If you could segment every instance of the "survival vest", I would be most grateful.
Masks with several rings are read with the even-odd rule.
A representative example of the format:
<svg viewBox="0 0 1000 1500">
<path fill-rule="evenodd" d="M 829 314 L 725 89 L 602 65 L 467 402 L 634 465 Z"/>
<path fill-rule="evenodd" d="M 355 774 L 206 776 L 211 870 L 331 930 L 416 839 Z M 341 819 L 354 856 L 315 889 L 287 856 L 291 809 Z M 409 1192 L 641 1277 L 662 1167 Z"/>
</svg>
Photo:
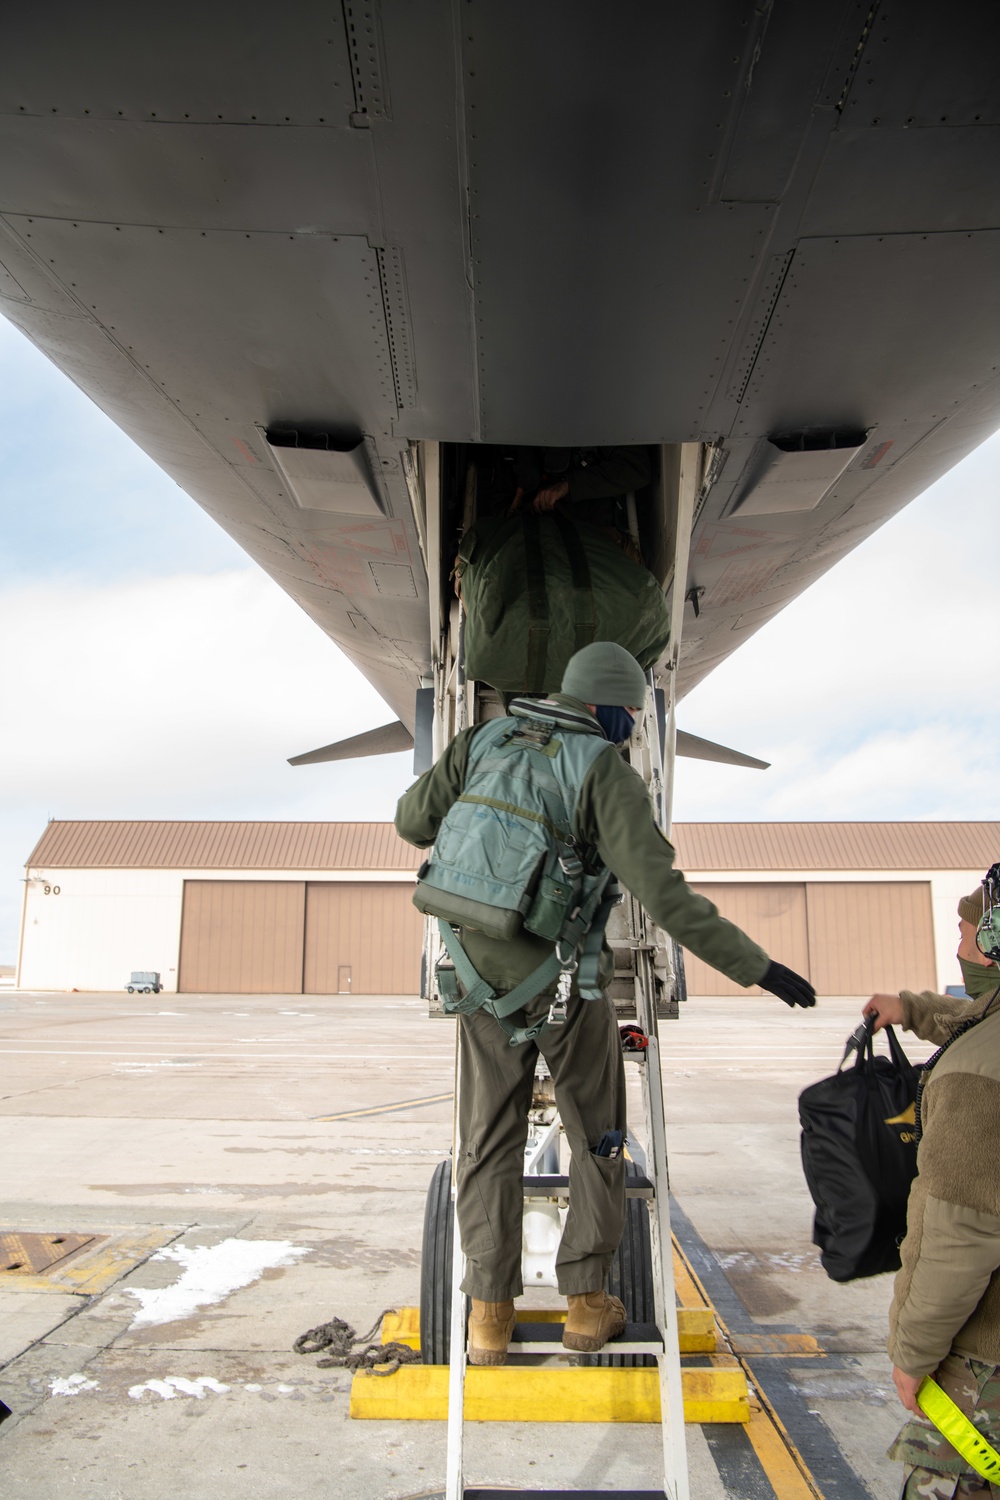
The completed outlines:
<svg viewBox="0 0 1000 1500">
<path fill-rule="evenodd" d="M 446 1013 L 469 1013 L 484 1006 L 500 1022 L 513 1045 L 534 1038 L 556 1014 L 532 1027 L 514 1025 L 506 1019 L 534 998 L 558 975 L 578 971 L 578 991 L 586 999 L 600 998 L 599 959 L 609 912 L 619 894 L 610 871 L 600 863 L 595 851 L 582 849 L 575 833 L 576 808 L 582 784 L 599 755 L 614 751 L 592 716 L 548 700 L 513 699 L 509 717 L 485 723 L 471 740 L 464 789 L 443 819 L 431 857 L 420 868 L 414 903 L 421 912 L 438 918 L 442 940 L 455 969 L 438 968 L 438 987 Z M 454 928 L 471 928 L 499 941 L 508 940 L 522 928 L 555 944 L 552 955 L 509 994 L 500 995 L 476 972 Z"/>
</svg>

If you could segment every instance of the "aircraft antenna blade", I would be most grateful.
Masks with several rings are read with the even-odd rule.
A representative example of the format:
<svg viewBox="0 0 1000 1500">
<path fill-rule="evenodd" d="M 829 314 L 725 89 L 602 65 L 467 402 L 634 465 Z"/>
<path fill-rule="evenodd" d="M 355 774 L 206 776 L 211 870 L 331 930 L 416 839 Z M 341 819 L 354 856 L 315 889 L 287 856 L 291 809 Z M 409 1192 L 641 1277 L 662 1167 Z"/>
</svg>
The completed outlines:
<svg viewBox="0 0 1000 1500">
<path fill-rule="evenodd" d="M 288 763 L 293 766 L 345 760 L 375 755 L 399 753 L 413 748 L 413 736 L 401 721 L 396 721 L 288 759 Z"/>
<path fill-rule="evenodd" d="M 770 763 L 681 730 L 677 730 L 677 755 L 718 763 L 758 769 L 768 769 Z"/>
</svg>

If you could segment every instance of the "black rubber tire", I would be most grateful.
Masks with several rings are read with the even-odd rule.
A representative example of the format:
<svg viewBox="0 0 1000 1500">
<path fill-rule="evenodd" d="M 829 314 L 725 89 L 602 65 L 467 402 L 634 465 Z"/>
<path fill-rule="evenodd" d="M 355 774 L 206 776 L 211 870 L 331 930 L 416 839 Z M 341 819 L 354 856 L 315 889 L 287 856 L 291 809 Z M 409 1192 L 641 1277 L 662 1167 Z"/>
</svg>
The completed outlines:
<svg viewBox="0 0 1000 1500">
<path fill-rule="evenodd" d="M 134 994 L 134 987 L 130 985 L 126 987 L 129 994 Z"/>
<path fill-rule="evenodd" d="M 628 1322 L 653 1324 L 656 1320 L 652 1270 L 652 1257 L 648 1205 L 645 1199 L 629 1198 L 626 1204 L 626 1220 L 622 1238 L 609 1272 L 607 1290 L 623 1302 Z M 629 1368 L 655 1365 L 655 1359 L 648 1355 L 611 1355 L 603 1353 L 592 1357 L 596 1365 L 613 1368 Z M 644 1175 L 633 1161 L 625 1161 L 626 1180 Z"/>
<path fill-rule="evenodd" d="M 449 1363 L 450 1339 L 450 1311 L 453 1244 L 453 1226 L 451 1192 L 452 1162 L 445 1159 L 435 1169 L 427 1195 L 423 1231 L 421 1272 L 420 1317 L 421 1358 L 424 1364 L 445 1365 Z"/>
</svg>

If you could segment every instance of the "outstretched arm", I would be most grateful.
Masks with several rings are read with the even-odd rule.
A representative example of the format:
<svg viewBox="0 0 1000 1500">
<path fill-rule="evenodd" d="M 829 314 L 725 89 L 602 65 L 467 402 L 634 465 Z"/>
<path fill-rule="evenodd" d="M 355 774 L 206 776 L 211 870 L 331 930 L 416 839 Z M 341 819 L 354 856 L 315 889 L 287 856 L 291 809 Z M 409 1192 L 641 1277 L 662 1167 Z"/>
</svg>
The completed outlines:
<svg viewBox="0 0 1000 1500">
<path fill-rule="evenodd" d="M 415 782 L 399 800 L 395 818 L 396 831 L 403 839 L 421 849 L 433 844 L 446 813 L 462 791 L 468 759 L 468 746 L 475 727 L 461 732 L 453 739 L 437 762 Z"/>
<path fill-rule="evenodd" d="M 810 1004 L 814 996 L 811 986 L 797 975 L 770 961 L 764 950 L 733 923 L 722 917 L 712 902 L 693 891 L 674 864 L 675 850 L 656 825 L 650 800 L 642 779 L 611 750 L 597 759 L 583 785 L 577 811 L 577 826 L 580 836 L 597 847 L 602 859 L 647 910 L 653 921 L 700 958 L 743 986 L 774 981 L 776 993 L 790 1004 Z M 788 998 L 794 992 L 802 998 Z"/>
</svg>

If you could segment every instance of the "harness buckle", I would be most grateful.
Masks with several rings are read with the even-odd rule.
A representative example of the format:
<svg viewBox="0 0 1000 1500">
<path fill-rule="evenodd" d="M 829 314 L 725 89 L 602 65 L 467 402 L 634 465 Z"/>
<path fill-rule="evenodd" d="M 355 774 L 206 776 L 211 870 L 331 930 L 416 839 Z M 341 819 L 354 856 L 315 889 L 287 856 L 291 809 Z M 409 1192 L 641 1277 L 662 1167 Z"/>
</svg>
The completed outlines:
<svg viewBox="0 0 1000 1500">
<path fill-rule="evenodd" d="M 550 1005 L 545 1024 L 550 1027 L 556 1027 L 565 1024 L 567 1019 L 567 1001 L 556 998 Z"/>
<path fill-rule="evenodd" d="M 562 1025 L 566 1023 L 568 1012 L 568 1003 L 571 993 L 572 977 L 577 967 L 575 961 L 568 965 L 564 966 L 559 976 L 555 997 L 549 1008 L 546 1024 L 551 1027 Z"/>
<path fill-rule="evenodd" d="M 572 947 L 569 956 L 564 956 L 562 950 L 562 940 L 557 940 L 555 944 L 555 952 L 561 967 L 559 985 L 562 986 L 564 978 L 571 976 L 577 971 L 578 962 L 575 956 L 576 949 Z M 567 996 L 569 991 L 567 987 Z"/>
</svg>

